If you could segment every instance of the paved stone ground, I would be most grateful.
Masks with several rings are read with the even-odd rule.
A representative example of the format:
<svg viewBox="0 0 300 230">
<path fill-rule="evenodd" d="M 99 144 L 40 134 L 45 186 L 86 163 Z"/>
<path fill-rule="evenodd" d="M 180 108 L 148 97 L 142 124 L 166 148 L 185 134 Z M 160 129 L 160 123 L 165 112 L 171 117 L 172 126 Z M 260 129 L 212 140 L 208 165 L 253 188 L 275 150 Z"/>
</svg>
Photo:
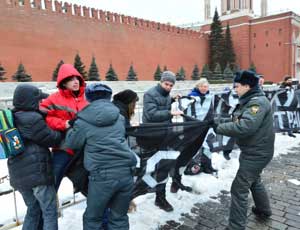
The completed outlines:
<svg viewBox="0 0 300 230">
<path fill-rule="evenodd" d="M 287 181 L 290 179 L 296 179 L 300 180 L 300 146 L 290 149 L 288 154 L 274 159 L 272 161 L 265 170 L 262 177 L 269 193 L 273 215 L 271 216 L 270 220 L 263 222 L 257 219 L 250 210 L 250 208 L 254 203 L 249 195 L 249 205 L 247 230 L 267 230 L 271 229 L 288 230 L 293 230 L 300 229 L 300 186 Z M 180 220 L 184 223 L 179 223 L 171 220 L 164 225 L 160 227 L 160 230 L 170 230 L 174 229 L 181 230 L 192 230 L 223 229 L 226 227 L 228 219 L 230 202 L 230 195 L 228 191 L 221 191 L 218 197 L 211 197 L 220 202 L 210 202 L 199 204 L 195 204 L 190 213 L 183 213 Z"/>
</svg>

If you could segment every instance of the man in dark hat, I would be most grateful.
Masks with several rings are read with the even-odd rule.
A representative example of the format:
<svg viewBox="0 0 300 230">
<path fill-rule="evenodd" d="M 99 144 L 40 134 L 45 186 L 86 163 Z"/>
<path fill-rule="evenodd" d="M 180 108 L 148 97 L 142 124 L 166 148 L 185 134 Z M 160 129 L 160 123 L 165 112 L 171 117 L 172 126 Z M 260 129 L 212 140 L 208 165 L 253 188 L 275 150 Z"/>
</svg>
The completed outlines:
<svg viewBox="0 0 300 230">
<path fill-rule="evenodd" d="M 84 149 L 84 167 L 89 173 L 89 179 L 87 201 L 87 206 L 83 216 L 83 230 L 96 229 L 100 229 L 102 224 L 104 211 L 109 205 L 110 211 L 108 218 L 108 229 L 113 230 L 129 230 L 129 225 L 127 213 L 133 189 L 133 170 L 136 164 L 136 159 L 135 155 L 131 150 L 125 138 L 125 126 L 124 117 L 120 115 L 119 109 L 110 101 L 112 94 L 111 88 L 106 85 L 99 83 L 94 83 L 86 87 L 85 92 L 86 99 L 90 102 L 78 115 L 72 130 L 68 134 L 66 138 L 66 147 L 70 147 L 76 150 Z"/>
<path fill-rule="evenodd" d="M 240 71 L 235 74 L 234 82 L 236 91 L 239 97 L 239 103 L 233 113 L 233 120 L 228 122 L 217 125 L 213 125 L 216 133 L 236 138 L 237 143 L 241 150 L 239 159 L 240 165 L 237 173 L 231 187 L 231 204 L 228 229 L 233 230 L 242 230 L 246 228 L 247 211 L 249 190 L 251 191 L 255 206 L 252 207 L 252 211 L 258 218 L 265 219 L 270 217 L 272 213 L 267 193 L 261 179 L 260 175 L 262 171 L 272 159 L 274 151 L 274 143 L 275 135 L 273 129 L 273 116 L 270 103 L 258 85 L 259 79 L 252 71 Z"/>
</svg>

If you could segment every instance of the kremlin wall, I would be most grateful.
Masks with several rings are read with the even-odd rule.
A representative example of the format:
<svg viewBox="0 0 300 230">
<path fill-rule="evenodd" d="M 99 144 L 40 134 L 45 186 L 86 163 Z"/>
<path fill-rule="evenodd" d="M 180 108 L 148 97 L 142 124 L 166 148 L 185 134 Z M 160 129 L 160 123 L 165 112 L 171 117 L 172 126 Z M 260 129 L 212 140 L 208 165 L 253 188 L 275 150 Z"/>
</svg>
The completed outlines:
<svg viewBox="0 0 300 230">
<path fill-rule="evenodd" d="M 102 81 L 111 62 L 120 80 L 125 80 L 131 62 L 140 80 L 153 80 L 153 75 L 158 64 L 162 67 L 166 66 L 175 73 L 182 65 L 186 71 L 187 78 L 189 80 L 195 63 L 201 69 L 204 64 L 208 63 L 208 36 L 211 24 L 202 25 L 198 31 L 189 29 L 185 29 L 169 25 L 104 11 L 96 9 L 91 9 L 84 7 L 48 0 L 34 0 L 34 4 L 30 4 L 30 0 L 23 0 L 24 4 L 20 4 L 18 0 L 0 0 L 0 62 L 7 72 L 6 77 L 10 80 L 20 62 L 23 63 L 28 73 L 32 75 L 33 81 L 50 81 L 53 71 L 60 60 L 64 60 L 65 63 L 73 63 L 77 51 L 86 66 L 87 72 L 94 54 L 99 70 Z M 300 17 L 292 12 L 287 12 L 280 14 L 258 18 L 254 18 L 250 15 L 244 15 L 236 17 L 221 18 L 224 28 L 229 22 L 238 65 L 242 68 L 248 68 L 252 61 L 257 68 L 257 72 L 264 75 L 266 80 L 278 82 L 286 75 L 291 75 L 300 78 Z"/>
</svg>

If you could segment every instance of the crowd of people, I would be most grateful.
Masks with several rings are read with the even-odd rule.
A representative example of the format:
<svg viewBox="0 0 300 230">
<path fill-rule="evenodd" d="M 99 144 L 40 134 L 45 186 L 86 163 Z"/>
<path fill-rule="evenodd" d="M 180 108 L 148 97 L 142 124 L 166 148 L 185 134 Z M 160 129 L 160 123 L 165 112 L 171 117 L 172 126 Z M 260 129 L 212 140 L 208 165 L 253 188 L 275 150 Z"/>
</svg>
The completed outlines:
<svg viewBox="0 0 300 230">
<path fill-rule="evenodd" d="M 127 213 L 130 205 L 134 183 L 133 175 L 137 161 L 135 154 L 130 148 L 126 140 L 126 127 L 130 126 L 137 102 L 139 98 L 135 92 L 129 89 L 114 94 L 109 86 L 101 83 L 94 83 L 87 85 L 76 69 L 71 64 L 64 64 L 59 68 L 57 83 L 58 91 L 48 96 L 32 85 L 20 84 L 15 90 L 13 100 L 15 125 L 19 129 L 26 148 L 23 154 L 7 159 L 11 185 L 21 193 L 27 207 L 27 211 L 24 221 L 23 230 L 53 230 L 58 229 L 57 214 L 57 191 L 75 152 L 84 152 L 83 164 L 89 175 L 88 180 L 87 206 L 83 216 L 83 230 L 97 229 L 124 230 L 130 229 Z M 170 70 L 162 73 L 160 82 L 144 93 L 142 123 L 171 123 L 174 116 L 180 116 L 184 113 L 201 121 L 207 121 L 216 133 L 221 134 L 235 138 L 241 150 L 239 168 L 231 188 L 231 203 L 229 223 L 227 229 L 234 230 L 245 229 L 246 223 L 248 194 L 251 190 L 255 205 L 252 209 L 253 213 L 262 219 L 267 218 L 272 214 L 268 197 L 260 178 L 260 174 L 272 158 L 274 150 L 274 136 L 271 106 L 268 100 L 264 95 L 259 85 L 260 78 L 251 71 L 240 71 L 235 74 L 234 81 L 234 86 L 239 98 L 239 103 L 233 112 L 231 119 L 219 123 L 219 120 L 213 119 L 212 96 L 207 79 L 200 79 L 188 96 L 194 99 L 194 103 L 186 111 L 172 110 L 172 103 L 182 95 L 171 97 L 170 93 L 176 81 L 175 75 Z M 166 200 L 166 182 L 156 185 L 156 196 L 154 204 L 166 212 L 171 212 L 175 208 Z M 172 172 L 165 172 L 172 175 L 171 192 L 176 192 L 180 189 L 191 193 L 193 188 L 183 185 L 179 168 L 180 164 L 176 164 Z M 201 150 L 203 154 L 203 172 L 211 173 L 215 171 L 211 165 L 211 153 L 209 147 L 204 145 Z M 188 162 L 193 156 L 187 154 L 184 159 L 177 159 L 178 162 L 183 160 Z"/>
</svg>

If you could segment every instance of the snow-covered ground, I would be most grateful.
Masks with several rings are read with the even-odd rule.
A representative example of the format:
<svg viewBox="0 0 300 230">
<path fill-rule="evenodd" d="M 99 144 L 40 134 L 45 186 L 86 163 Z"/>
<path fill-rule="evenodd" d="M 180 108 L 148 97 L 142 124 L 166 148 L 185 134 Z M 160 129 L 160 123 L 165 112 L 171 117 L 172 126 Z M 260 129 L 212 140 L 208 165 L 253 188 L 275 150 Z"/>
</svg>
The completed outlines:
<svg viewBox="0 0 300 230">
<path fill-rule="evenodd" d="M 130 229 L 135 230 L 153 230 L 166 221 L 171 219 L 180 221 L 180 214 L 184 212 L 189 212 L 194 203 L 198 203 L 205 202 L 209 200 L 217 201 L 209 197 L 215 196 L 222 190 L 229 190 L 238 166 L 238 159 L 239 151 L 237 150 L 231 153 L 231 161 L 226 161 L 221 154 L 213 153 L 213 166 L 218 169 L 218 178 L 212 175 L 202 174 L 195 176 L 184 176 L 183 183 L 193 187 L 194 193 L 190 193 L 179 191 L 177 194 L 167 193 L 167 198 L 174 207 L 174 212 L 168 213 L 161 210 L 154 205 L 155 194 L 147 194 L 134 199 L 138 209 L 133 213 L 129 213 L 130 225 Z M 62 209 L 62 218 L 59 218 L 59 229 L 64 230 L 71 230 L 82 229 L 82 215 L 86 205 L 84 200 L 75 205 Z M 0 224 L 5 224 L 12 223 L 15 215 L 14 210 L 14 202 L 12 192 L 11 194 L 0 196 Z M 280 155 L 288 153 L 289 148 L 299 145 L 300 141 L 299 134 L 294 138 L 277 133 L 275 143 L 275 157 L 280 157 Z M 72 184 L 65 178 L 59 191 L 59 197 L 62 202 L 72 199 Z M 26 208 L 19 193 L 16 193 L 18 212 L 18 217 L 22 220 L 26 211 Z M 6 160 L 0 160 L 0 177 L 7 175 Z M 0 184 L 0 191 L 7 188 L 8 184 Z M 78 194 L 75 200 L 83 200 L 82 196 Z M 14 230 L 21 229 L 21 226 L 14 228 Z M 170 182 L 166 190 L 169 191 Z"/>
</svg>

